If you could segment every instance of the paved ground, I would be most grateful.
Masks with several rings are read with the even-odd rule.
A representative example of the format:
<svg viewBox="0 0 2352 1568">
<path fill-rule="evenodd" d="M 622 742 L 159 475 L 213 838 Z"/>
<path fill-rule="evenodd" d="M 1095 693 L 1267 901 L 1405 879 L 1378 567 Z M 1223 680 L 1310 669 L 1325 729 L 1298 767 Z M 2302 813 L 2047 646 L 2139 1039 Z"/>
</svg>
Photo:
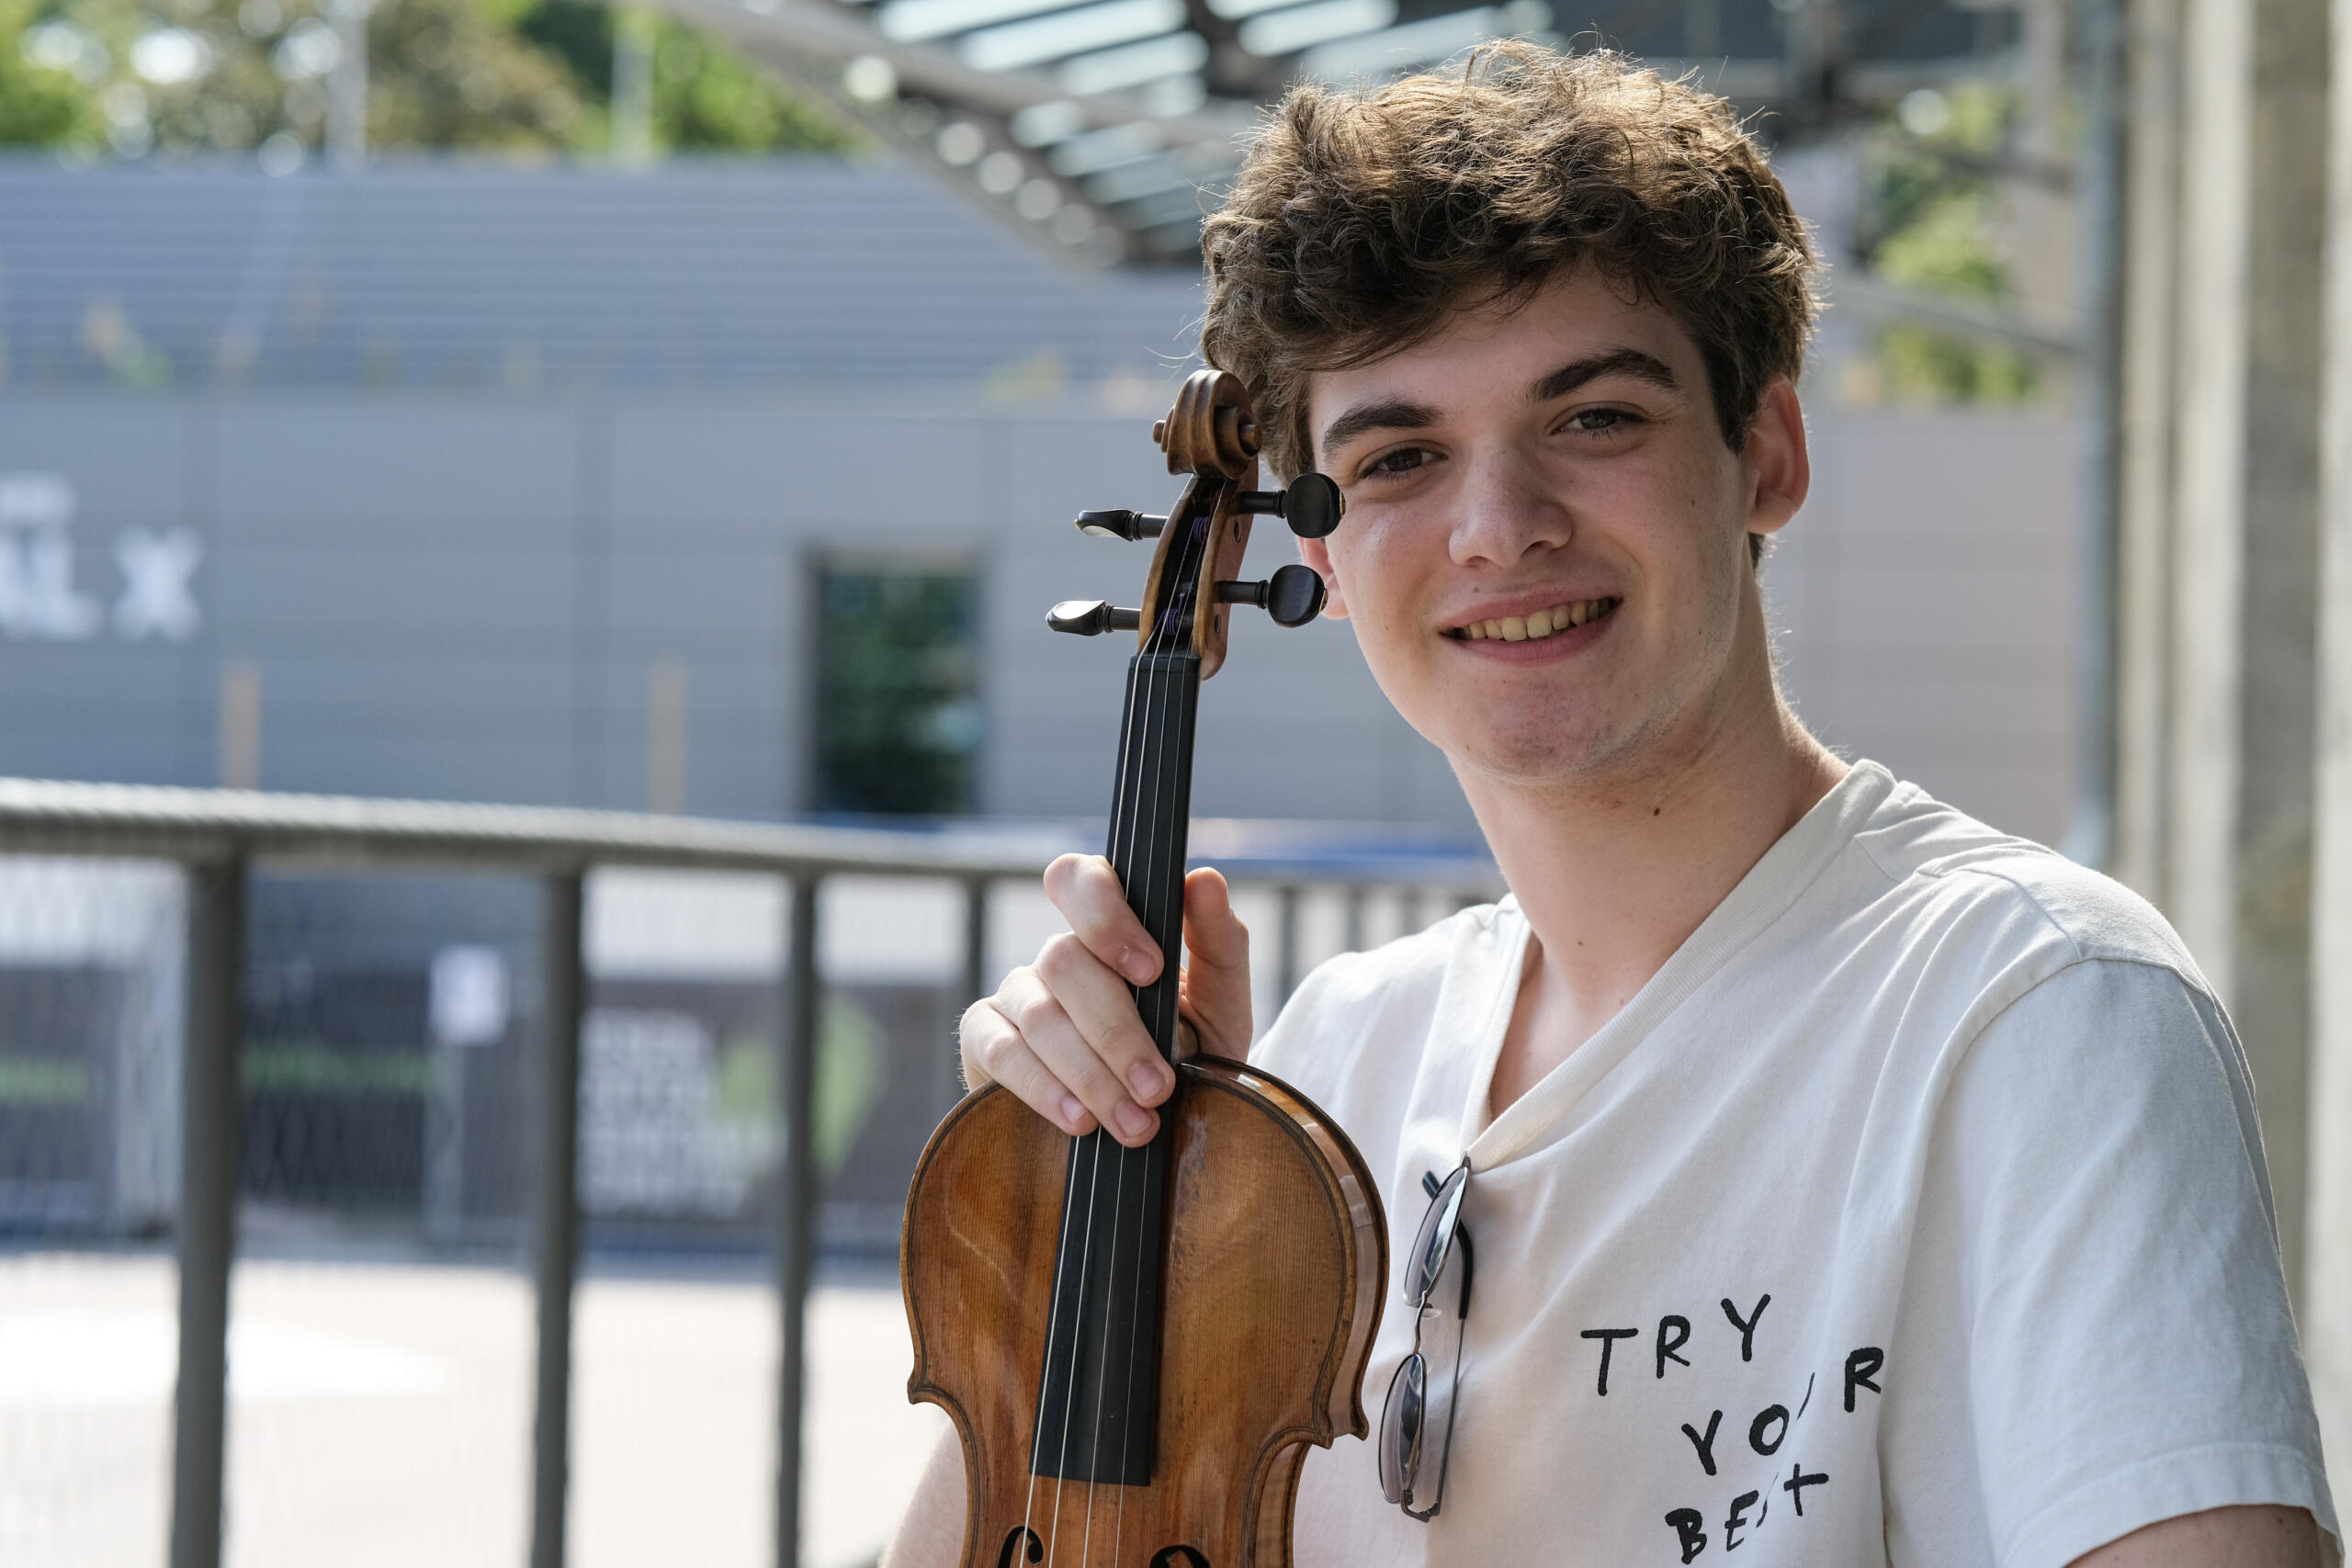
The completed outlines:
<svg viewBox="0 0 2352 1568">
<path fill-rule="evenodd" d="M 517 1568 L 526 1561 L 531 1302 L 524 1280 L 503 1269 L 415 1263 L 241 1262 L 233 1286 L 229 1568 Z M 764 1568 L 774 1446 L 771 1410 L 777 1344 L 770 1294 L 755 1279 L 591 1274 L 577 1303 L 571 1534 L 577 1568 Z M 169 1398 L 175 1361 L 174 1272 L 167 1258 L 64 1254 L 0 1256 L 0 1563 L 9 1568 L 160 1568 L 164 1553 Z M 882 1276 L 820 1286 L 812 1303 L 806 1559 L 812 1568 L 844 1568 L 872 1560 L 944 1419 L 904 1402 L 908 1341 L 896 1282 Z"/>
</svg>

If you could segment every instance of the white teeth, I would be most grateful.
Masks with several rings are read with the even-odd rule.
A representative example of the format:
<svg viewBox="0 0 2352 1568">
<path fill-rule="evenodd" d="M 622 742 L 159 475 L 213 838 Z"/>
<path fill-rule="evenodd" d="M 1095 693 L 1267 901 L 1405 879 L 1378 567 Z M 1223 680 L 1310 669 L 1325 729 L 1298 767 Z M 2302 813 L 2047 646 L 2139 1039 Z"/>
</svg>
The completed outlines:
<svg viewBox="0 0 2352 1568">
<path fill-rule="evenodd" d="M 1600 616 L 1613 603 L 1606 598 L 1566 603 L 1522 616 L 1508 616 L 1471 623 L 1459 627 L 1457 635 L 1465 640 L 1539 640 L 1583 625 Z"/>
</svg>

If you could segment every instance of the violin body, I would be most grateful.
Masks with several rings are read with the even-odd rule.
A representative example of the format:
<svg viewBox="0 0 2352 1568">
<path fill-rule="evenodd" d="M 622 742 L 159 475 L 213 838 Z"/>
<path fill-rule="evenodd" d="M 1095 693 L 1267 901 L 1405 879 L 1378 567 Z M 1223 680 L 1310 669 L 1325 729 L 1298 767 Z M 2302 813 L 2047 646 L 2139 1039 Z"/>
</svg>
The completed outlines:
<svg viewBox="0 0 2352 1568">
<path fill-rule="evenodd" d="M 1130 988 L 1141 1021 L 1178 1079 L 1151 1141 L 1130 1149 L 1100 1130 L 1072 1138 L 1008 1093 L 987 1087 L 964 1099 L 930 1139 L 910 1189 L 900 1262 L 915 1357 L 909 1394 L 945 1407 L 961 1435 L 968 1490 L 964 1562 L 971 1568 L 1063 1563 L 1115 1568 L 1276 1568 L 1288 1563 L 1294 1493 L 1306 1446 L 1366 1431 L 1360 1390 L 1387 1280 L 1385 1224 L 1373 1179 L 1340 1130 L 1295 1090 L 1244 1065 L 1204 1056 L 1180 1063 L 1182 909 L 1198 687 L 1224 663 L 1231 607 L 1252 604 L 1281 626 L 1306 625 L 1324 605 L 1322 580 L 1295 564 L 1261 582 L 1232 581 L 1255 513 L 1281 515 L 1304 537 L 1329 534 L 1345 508 L 1335 484 L 1304 474 L 1283 492 L 1256 491 L 1258 431 L 1243 388 L 1228 374 L 1195 373 L 1154 434 L 1172 472 L 1195 476 L 1169 517 L 1089 512 L 1078 521 L 1089 534 L 1159 541 L 1138 610 L 1073 601 L 1056 605 L 1047 625 L 1078 635 L 1136 629 L 1105 854 L 1137 919 L 1168 960 L 1155 981 Z"/>
<path fill-rule="evenodd" d="M 935 1133 L 918 1167 L 908 1204 L 903 1258 L 916 1357 L 910 1394 L 945 1408 L 962 1437 L 967 1486 L 964 1564 L 983 1568 L 1068 1560 L 1120 1568 L 1287 1568 L 1293 1490 L 1307 1446 L 1366 1431 L 1360 1385 L 1385 1283 L 1385 1235 L 1376 1187 L 1353 1145 L 1296 1091 L 1243 1065 L 1199 1056 L 1178 1066 L 1178 1088 L 1160 1111 L 1170 1141 L 1157 1473 L 1142 1487 L 1031 1475 L 1037 1372 L 1044 1362 L 1070 1139 L 1009 1094 L 991 1086 L 967 1098 Z"/>
</svg>

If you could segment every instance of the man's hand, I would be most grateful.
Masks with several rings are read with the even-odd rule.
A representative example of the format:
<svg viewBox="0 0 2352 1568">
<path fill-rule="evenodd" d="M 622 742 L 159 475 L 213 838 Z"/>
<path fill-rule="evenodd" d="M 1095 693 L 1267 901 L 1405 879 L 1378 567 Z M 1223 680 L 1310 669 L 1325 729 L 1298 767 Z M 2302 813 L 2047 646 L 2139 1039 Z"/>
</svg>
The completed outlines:
<svg viewBox="0 0 2352 1568">
<path fill-rule="evenodd" d="M 2339 1562 L 2332 1541 L 2325 1540 L 2309 1511 L 2275 1506 L 2224 1507 L 2177 1517 L 2147 1527 L 2078 1559 L 2071 1568 L 2318 1568 Z"/>
<path fill-rule="evenodd" d="M 1137 1013 L 1129 987 L 1148 984 L 1159 975 L 1164 958 L 1127 903 L 1108 860 L 1099 856 L 1064 855 L 1046 869 L 1045 889 L 1072 930 L 1046 942 L 1035 963 L 1012 971 L 996 994 L 975 1004 L 962 1018 L 958 1039 L 967 1084 L 999 1083 L 1073 1136 L 1106 1127 L 1122 1145 L 1141 1145 L 1158 1131 L 1156 1106 L 1166 1099 L 1175 1082 Z M 1180 1007 L 1207 1053 L 1237 1060 L 1245 1056 L 1252 1035 L 1247 931 L 1236 916 L 1222 875 L 1204 868 L 1187 875 L 1184 891 L 1184 943 L 1190 957 L 1181 980 Z"/>
</svg>

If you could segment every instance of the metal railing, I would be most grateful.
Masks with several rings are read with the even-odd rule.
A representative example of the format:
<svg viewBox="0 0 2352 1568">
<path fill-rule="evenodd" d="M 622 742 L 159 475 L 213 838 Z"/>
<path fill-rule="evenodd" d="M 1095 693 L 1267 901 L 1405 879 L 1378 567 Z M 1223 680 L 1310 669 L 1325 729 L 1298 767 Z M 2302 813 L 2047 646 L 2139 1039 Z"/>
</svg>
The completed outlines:
<svg viewBox="0 0 2352 1568">
<path fill-rule="evenodd" d="M 523 873 L 541 879 L 546 980 L 535 1094 L 539 1109 L 530 1244 L 537 1303 L 529 1552 L 532 1568 L 560 1568 L 565 1560 L 574 1296 L 581 1245 L 578 1095 L 588 980 L 582 951 L 584 876 L 594 867 L 614 865 L 773 874 L 791 886 L 779 1066 L 782 1138 L 773 1235 L 783 1351 L 776 1396 L 774 1562 L 793 1568 L 799 1562 L 806 1305 L 815 1251 L 814 1073 L 819 998 L 818 891 L 825 877 L 845 874 L 955 879 L 965 888 L 962 994 L 985 991 L 989 888 L 1000 879 L 1037 877 L 1053 852 L 979 832 L 914 833 L 589 811 L 0 779 L 0 854 L 141 858 L 176 863 L 188 879 L 182 1162 L 177 1230 L 179 1359 L 174 1415 L 170 1543 L 171 1568 L 219 1568 L 222 1538 L 230 1274 L 237 1246 L 246 892 L 255 863 L 350 870 L 437 868 Z M 1491 897 L 1499 885 L 1492 864 L 1471 857 L 1346 857 L 1245 833 L 1226 835 L 1216 860 L 1235 881 L 1278 890 L 1277 985 L 1285 997 L 1299 978 L 1299 889 L 1315 884 L 1350 886 L 1348 946 L 1360 945 L 1363 888 L 1402 886 L 1451 904 Z"/>
</svg>

